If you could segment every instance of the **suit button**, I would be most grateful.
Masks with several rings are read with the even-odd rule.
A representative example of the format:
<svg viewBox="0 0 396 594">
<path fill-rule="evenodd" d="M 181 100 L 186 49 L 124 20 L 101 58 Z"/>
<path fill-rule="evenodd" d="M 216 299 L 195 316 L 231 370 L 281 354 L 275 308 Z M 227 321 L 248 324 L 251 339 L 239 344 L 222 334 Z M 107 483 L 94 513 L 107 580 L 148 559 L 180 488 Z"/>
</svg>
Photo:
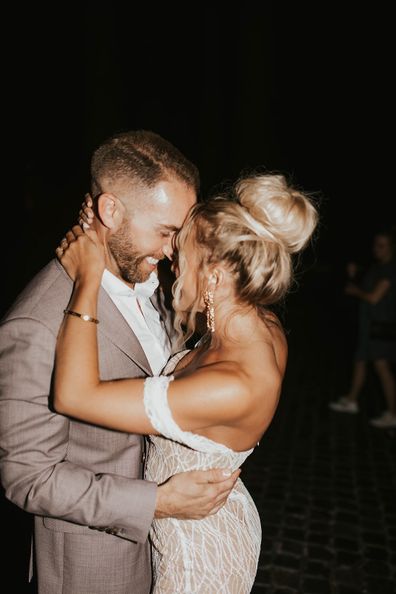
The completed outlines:
<svg viewBox="0 0 396 594">
<path fill-rule="evenodd" d="M 141 458 L 141 463 L 144 464 L 146 460 L 146 455 L 143 451 Z"/>
</svg>

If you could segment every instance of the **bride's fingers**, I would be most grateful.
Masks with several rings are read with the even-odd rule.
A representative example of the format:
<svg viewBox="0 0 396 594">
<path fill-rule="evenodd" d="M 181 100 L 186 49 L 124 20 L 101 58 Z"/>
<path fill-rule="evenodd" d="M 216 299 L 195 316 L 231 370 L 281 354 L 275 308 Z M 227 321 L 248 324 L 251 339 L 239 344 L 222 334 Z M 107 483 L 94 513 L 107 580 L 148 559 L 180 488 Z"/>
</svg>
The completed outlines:
<svg viewBox="0 0 396 594">
<path fill-rule="evenodd" d="M 87 192 L 84 196 L 84 201 L 83 205 L 85 205 L 90 208 L 92 208 L 93 204 L 92 198 L 90 194 L 88 193 Z"/>
<path fill-rule="evenodd" d="M 87 236 L 92 242 L 96 244 L 100 243 L 99 241 L 97 232 L 93 229 L 89 228 L 84 230 L 78 225 L 74 225 L 69 233 L 73 234 L 72 240 L 76 240 L 80 237 Z M 68 238 L 67 233 L 66 236 Z"/>
<path fill-rule="evenodd" d="M 81 218 L 80 219 L 79 217 L 78 222 L 80 226 L 83 230 L 86 230 L 90 228 L 90 224 L 86 222 Z"/>
<path fill-rule="evenodd" d="M 93 207 L 93 203 L 92 199 L 89 194 L 86 194 L 83 202 L 81 206 L 82 206 L 81 210 L 84 211 L 85 215 L 90 218 L 94 217 Z"/>
<path fill-rule="evenodd" d="M 84 235 L 84 232 L 79 225 L 74 225 L 71 230 L 71 231 L 75 236 L 76 237 Z"/>
<path fill-rule="evenodd" d="M 94 218 L 94 213 L 92 209 L 83 205 L 79 212 L 79 216 L 85 221 L 88 222 L 92 222 Z"/>
<path fill-rule="evenodd" d="M 75 241 L 76 237 L 73 231 L 71 230 L 70 230 L 66 232 L 65 236 L 67 243 L 68 244 L 73 243 L 71 242 Z M 61 244 L 61 246 L 63 242 L 62 240 Z"/>
<path fill-rule="evenodd" d="M 80 250 L 87 250 L 89 245 L 91 245 L 91 251 L 86 253 L 92 253 L 92 243 L 103 252 L 103 247 L 99 240 L 98 234 L 94 230 L 88 229 L 84 231 L 79 225 L 74 225 L 71 229 L 66 232 L 65 236 L 61 241 L 55 251 L 56 256 L 63 265 L 70 260 L 70 256 L 72 259 L 77 255 L 85 252 Z"/>
<path fill-rule="evenodd" d="M 93 216 L 88 216 L 82 209 L 81 211 L 80 209 L 78 222 L 81 228 L 85 230 L 90 228 L 91 224 L 92 224 L 94 219 Z"/>
<path fill-rule="evenodd" d="M 81 208 L 78 214 L 79 218 L 78 219 L 78 223 L 83 230 L 88 229 L 92 223 L 94 219 L 93 202 L 91 195 L 87 192 L 84 196 L 84 200 L 81 206 Z"/>
<path fill-rule="evenodd" d="M 66 232 L 65 237 L 61 242 L 61 247 L 64 247 L 64 242 L 68 245 L 73 242 L 80 236 L 84 234 L 84 232 L 79 225 L 74 225 L 71 229 Z"/>
<path fill-rule="evenodd" d="M 64 237 L 59 243 L 58 248 L 57 246 L 56 251 L 59 250 L 63 250 L 67 249 L 68 245 L 68 240 Z"/>
</svg>

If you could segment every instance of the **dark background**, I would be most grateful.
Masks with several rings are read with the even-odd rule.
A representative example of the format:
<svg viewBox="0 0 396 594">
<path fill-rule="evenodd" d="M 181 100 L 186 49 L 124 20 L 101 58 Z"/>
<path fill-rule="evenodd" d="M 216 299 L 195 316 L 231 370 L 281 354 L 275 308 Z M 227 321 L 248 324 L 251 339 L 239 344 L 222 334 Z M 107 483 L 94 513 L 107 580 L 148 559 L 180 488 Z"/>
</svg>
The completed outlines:
<svg viewBox="0 0 396 594">
<path fill-rule="evenodd" d="M 11 103 L 5 117 L 13 125 L 10 170 L 14 168 L 12 198 L 2 200 L 9 209 L 6 226 L 8 230 L 4 266 L 3 310 L 13 300 L 18 290 L 53 254 L 55 246 L 75 219 L 88 184 L 89 158 L 94 147 L 113 132 L 139 128 L 153 129 L 175 143 L 201 170 L 204 194 L 224 180 L 233 180 L 242 170 L 258 167 L 287 174 L 295 183 L 320 199 L 321 225 L 314 256 L 320 270 L 337 271 L 350 256 L 368 256 L 372 232 L 383 225 L 395 222 L 393 167 L 394 77 L 392 19 L 380 3 L 366 9 L 333 3 L 299 3 L 263 2 L 260 7 L 248 4 L 242 8 L 222 10 L 215 6 L 197 9 L 191 6 L 187 15 L 181 8 L 133 8 L 100 6 L 55 12 L 29 7 L 9 22 L 12 40 L 5 55 L 11 78 L 4 97 Z"/>
<path fill-rule="evenodd" d="M 9 38 L 5 58 L 7 108 L 3 112 L 4 124 L 11 125 L 11 143 L 2 147 L 10 158 L 9 170 L 2 173 L 12 184 L 11 196 L 3 197 L 2 270 L 2 311 L 6 310 L 26 282 L 49 260 L 65 231 L 74 223 L 88 184 L 89 161 L 92 150 L 109 135 L 123 130 L 144 128 L 156 131 L 177 145 L 200 169 L 204 195 L 225 180 L 234 180 L 242 170 L 258 168 L 287 174 L 292 181 L 312 195 L 319 205 L 321 220 L 317 238 L 302 260 L 301 294 L 323 305 L 323 312 L 342 302 L 341 291 L 345 262 L 352 257 L 366 262 L 369 258 L 373 231 L 395 223 L 393 124 L 394 102 L 393 19 L 380 2 L 363 9 L 360 4 L 262 2 L 259 7 L 247 2 L 237 9 L 180 4 L 176 7 L 127 8 L 115 5 L 49 9 L 26 7 L 9 15 L 4 24 Z M 17 544 L 10 548 L 9 534 L 5 537 L 13 567 L 27 546 L 20 538 L 27 520 L 5 501 L 2 506 Z"/>
</svg>

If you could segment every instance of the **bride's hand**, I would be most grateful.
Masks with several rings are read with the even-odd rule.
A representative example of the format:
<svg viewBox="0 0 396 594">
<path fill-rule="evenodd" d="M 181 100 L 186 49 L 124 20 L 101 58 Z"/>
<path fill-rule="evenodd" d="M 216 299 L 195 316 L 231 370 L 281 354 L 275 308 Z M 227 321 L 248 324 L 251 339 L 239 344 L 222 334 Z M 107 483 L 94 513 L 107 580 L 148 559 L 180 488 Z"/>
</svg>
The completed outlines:
<svg viewBox="0 0 396 594">
<path fill-rule="evenodd" d="M 85 230 L 89 229 L 94 219 L 93 203 L 91 195 L 87 192 L 84 197 L 84 202 L 82 203 L 82 207 L 79 213 L 79 217 L 78 222 L 81 228 Z"/>
<path fill-rule="evenodd" d="M 105 266 L 105 255 L 104 246 L 100 243 L 96 231 L 88 229 L 84 232 L 79 225 L 75 225 L 72 229 L 68 231 L 55 251 L 58 259 L 72 280 L 101 280 Z"/>
</svg>

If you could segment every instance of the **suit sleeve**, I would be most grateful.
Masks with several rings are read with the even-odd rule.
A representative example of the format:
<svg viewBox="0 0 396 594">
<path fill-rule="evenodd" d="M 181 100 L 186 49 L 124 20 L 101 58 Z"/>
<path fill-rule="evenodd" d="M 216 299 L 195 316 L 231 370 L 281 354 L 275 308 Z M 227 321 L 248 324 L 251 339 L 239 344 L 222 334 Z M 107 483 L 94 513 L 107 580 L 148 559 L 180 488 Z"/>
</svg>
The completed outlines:
<svg viewBox="0 0 396 594">
<path fill-rule="evenodd" d="M 51 406 L 50 396 L 56 338 L 50 330 L 40 322 L 29 318 L 8 320 L 0 327 L 0 475 L 6 497 L 15 504 L 30 513 L 59 519 L 101 530 L 138 542 L 145 542 L 154 514 L 157 484 L 107 473 L 97 474 L 88 469 L 68 461 L 67 452 L 70 421 L 65 417 L 54 412 Z"/>
</svg>

